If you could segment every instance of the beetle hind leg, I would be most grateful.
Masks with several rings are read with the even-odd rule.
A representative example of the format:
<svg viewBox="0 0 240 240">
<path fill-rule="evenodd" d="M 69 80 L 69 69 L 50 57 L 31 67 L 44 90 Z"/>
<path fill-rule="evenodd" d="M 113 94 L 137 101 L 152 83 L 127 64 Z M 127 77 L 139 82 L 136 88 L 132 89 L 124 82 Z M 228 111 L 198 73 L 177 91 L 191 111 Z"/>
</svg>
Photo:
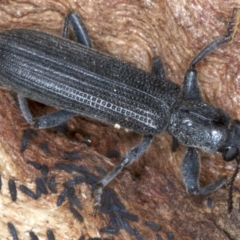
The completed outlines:
<svg viewBox="0 0 240 240">
<path fill-rule="evenodd" d="M 18 100 L 20 108 L 24 117 L 27 122 L 37 128 L 41 129 L 54 127 L 59 125 L 66 121 L 70 118 L 77 114 L 63 110 L 57 111 L 40 117 L 34 118 L 33 117 L 30 111 L 26 98 L 25 98 L 18 94 Z"/>
<path fill-rule="evenodd" d="M 199 179 L 200 163 L 197 150 L 195 148 L 189 147 L 188 147 L 182 163 L 182 170 L 181 168 L 184 184 L 188 192 L 189 193 L 195 195 L 206 195 L 210 194 L 214 192 L 220 188 L 225 184 L 227 183 L 227 178 L 224 176 L 220 178 L 214 182 L 213 183 L 201 188 L 199 183 Z"/>
</svg>

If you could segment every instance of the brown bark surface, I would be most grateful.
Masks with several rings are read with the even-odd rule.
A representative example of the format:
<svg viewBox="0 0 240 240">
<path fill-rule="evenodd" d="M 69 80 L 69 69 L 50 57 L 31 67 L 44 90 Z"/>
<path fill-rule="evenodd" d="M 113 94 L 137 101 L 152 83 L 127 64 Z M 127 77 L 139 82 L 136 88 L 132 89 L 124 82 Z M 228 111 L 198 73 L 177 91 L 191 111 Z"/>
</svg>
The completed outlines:
<svg viewBox="0 0 240 240">
<path fill-rule="evenodd" d="M 83 234 L 86 238 L 97 237 L 112 239 L 137 239 L 122 229 L 117 235 L 100 234 L 99 229 L 109 225 L 109 216 L 101 213 L 93 217 L 91 189 L 87 184 L 77 186 L 76 191 L 83 206 L 81 213 L 84 219 L 84 223 L 79 223 L 71 214 L 66 203 L 60 207 L 56 206 L 57 197 L 63 189 L 62 183 L 73 176 L 52 167 L 57 162 L 64 162 L 63 155 L 65 151 L 80 151 L 82 157 L 74 163 L 87 167 L 96 174 L 95 166 L 99 166 L 108 171 L 121 160 L 117 158 L 109 159 L 104 156 L 107 151 L 117 149 L 122 155 L 141 140 L 141 136 L 135 133 L 118 130 L 112 127 L 90 119 L 75 117 L 67 122 L 71 134 L 66 135 L 54 130 L 37 130 L 37 137 L 31 140 L 25 152 L 20 153 L 23 130 L 31 128 L 25 121 L 19 109 L 16 99 L 16 95 L 5 90 L 0 90 L 0 169 L 3 183 L 0 198 L 0 239 L 11 239 L 7 227 L 7 222 L 12 222 L 16 226 L 20 239 L 29 239 L 29 230 L 33 231 L 42 239 L 46 239 L 46 229 L 53 229 L 56 239 L 77 239 Z M 239 1 L 208 0 L 202 1 L 194 1 L 172 0 L 168 1 L 146 0 L 133 1 L 121 0 L 97 0 L 93 1 L 75 0 L 24 0 L 1 0 L 0 5 L 0 30 L 15 28 L 32 28 L 60 35 L 62 24 L 67 13 L 74 10 L 80 14 L 89 32 L 94 48 L 128 62 L 147 71 L 151 69 L 151 60 L 153 56 L 160 55 L 164 63 L 167 77 L 178 84 L 182 83 L 184 74 L 191 60 L 206 44 L 219 37 L 225 35 L 230 14 L 234 7 L 240 7 Z M 116 192 L 128 211 L 140 217 L 138 222 L 131 222 L 131 226 L 138 230 L 145 239 L 156 239 L 156 233 L 144 225 L 144 221 L 153 221 L 161 225 L 160 235 L 164 239 L 216 239 L 220 240 L 231 239 L 240 239 L 239 191 L 234 192 L 234 209 L 230 216 L 227 211 L 228 187 L 224 187 L 209 197 L 213 200 L 212 208 L 207 205 L 208 198 L 193 197 L 187 194 L 183 185 L 180 169 L 185 147 L 181 146 L 176 153 L 171 153 L 171 136 L 165 133 L 160 136 L 156 136 L 151 146 L 141 158 L 121 173 L 110 185 Z M 239 68 L 240 32 L 238 31 L 230 44 L 226 44 L 205 58 L 197 67 L 199 74 L 199 83 L 204 100 L 229 113 L 233 119 L 240 119 L 240 72 Z M 22 183 L 35 191 L 35 178 L 41 176 L 39 172 L 25 162 L 31 160 L 46 164 L 50 167 L 49 177 L 56 175 L 58 194 L 43 195 L 36 201 L 18 191 L 17 202 L 11 202 L 7 181 L 14 178 L 18 187 Z M 200 177 L 201 185 L 208 184 L 224 174 L 231 178 L 236 163 L 225 163 L 219 154 L 209 154 L 201 153 L 201 172 Z M 35 115 L 42 115 L 52 109 L 36 103 L 31 103 L 31 109 Z M 48 143 L 51 154 L 45 154 L 38 146 L 42 143 Z M 84 141 L 86 135 L 90 136 L 92 144 L 90 148 Z M 235 185 L 239 186 L 240 182 L 238 176 Z M 169 238 L 172 233 L 175 238 Z"/>
</svg>

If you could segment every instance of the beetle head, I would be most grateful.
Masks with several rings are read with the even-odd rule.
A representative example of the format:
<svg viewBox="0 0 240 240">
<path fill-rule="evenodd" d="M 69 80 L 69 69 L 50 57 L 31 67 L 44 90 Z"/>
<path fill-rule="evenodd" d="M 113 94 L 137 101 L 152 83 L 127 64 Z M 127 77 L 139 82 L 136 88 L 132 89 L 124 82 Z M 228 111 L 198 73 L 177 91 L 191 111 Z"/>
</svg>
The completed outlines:
<svg viewBox="0 0 240 240">
<path fill-rule="evenodd" d="M 225 142 L 224 146 L 219 149 L 219 150 L 222 154 L 224 160 L 227 161 L 231 161 L 236 159 L 236 157 L 240 155 L 240 122 L 237 120 L 236 120 L 232 122 L 232 123 L 229 130 L 229 135 L 226 142 Z"/>
</svg>

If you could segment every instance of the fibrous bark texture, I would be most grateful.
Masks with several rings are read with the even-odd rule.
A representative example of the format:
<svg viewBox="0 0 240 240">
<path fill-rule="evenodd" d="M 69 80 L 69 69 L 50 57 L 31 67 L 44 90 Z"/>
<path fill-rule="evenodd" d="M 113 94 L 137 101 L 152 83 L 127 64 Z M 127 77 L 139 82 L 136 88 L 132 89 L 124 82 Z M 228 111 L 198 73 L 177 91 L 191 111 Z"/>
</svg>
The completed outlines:
<svg viewBox="0 0 240 240">
<path fill-rule="evenodd" d="M 155 137 L 153 143 L 142 157 L 122 172 L 109 186 L 116 193 L 128 212 L 138 216 L 138 221 L 127 220 L 133 232 L 124 227 L 116 234 L 103 233 L 99 230 L 110 225 L 110 214 L 100 212 L 96 217 L 92 216 L 93 208 L 92 188 L 90 182 L 78 184 L 75 188 L 75 194 L 82 204 L 82 209 L 77 211 L 83 216 L 83 222 L 79 221 L 69 209 L 67 198 L 60 207 L 56 205 L 58 197 L 64 188 L 63 183 L 74 177 L 74 173 L 68 173 L 55 167 L 57 163 L 69 163 L 67 153 L 78 153 L 75 160 L 71 160 L 73 164 L 86 167 L 90 173 L 100 176 L 96 166 L 108 171 L 122 159 L 116 154 L 111 158 L 106 157 L 106 153 L 113 150 L 119 151 L 121 156 L 141 140 L 141 135 L 121 129 L 82 117 L 75 117 L 67 122 L 67 127 L 44 130 L 29 131 L 32 127 L 25 121 L 18 106 L 15 93 L 11 93 L 6 90 L 0 90 L 0 169 L 2 180 L 0 199 L 0 239 L 11 239 L 6 223 L 10 222 L 15 225 L 20 239 L 29 239 L 29 231 L 33 231 L 40 239 L 46 239 L 46 233 L 49 228 L 53 231 L 56 239 L 79 239 L 83 234 L 87 239 L 97 237 L 104 239 L 136 239 L 136 230 L 145 239 L 157 239 L 156 233 L 164 239 L 182 239 L 186 240 L 209 239 L 225 240 L 230 239 L 240 239 L 239 190 L 235 188 L 233 200 L 233 210 L 231 214 L 227 214 L 228 185 L 210 196 L 196 197 L 189 196 L 184 188 L 180 169 L 185 147 L 181 145 L 175 153 L 171 151 L 171 136 L 166 133 Z M 240 7 L 239 1 L 207 0 L 188 1 L 178 0 L 97 0 L 93 1 L 75 0 L 14 0 L 1 0 L 0 5 L 0 31 L 15 28 L 30 28 L 48 32 L 60 36 L 64 17 L 71 11 L 78 12 L 86 26 L 94 48 L 150 72 L 152 58 L 158 54 L 164 62 L 167 78 L 180 85 L 190 62 L 202 48 L 215 39 L 225 35 L 229 18 L 234 7 Z M 209 55 L 197 65 L 199 84 L 203 98 L 207 102 L 226 111 L 234 119 L 240 119 L 240 72 L 239 68 L 240 32 L 238 31 L 231 43 L 224 45 Z M 205 185 L 225 174 L 230 179 L 236 164 L 224 162 L 220 154 L 208 154 L 201 152 L 201 165 L 200 184 Z M 30 160 L 49 166 L 49 172 L 45 184 L 55 175 L 58 193 L 42 194 L 36 201 L 20 191 L 18 186 L 23 185 L 36 192 L 35 178 L 42 177 L 41 171 L 26 163 Z M 54 109 L 30 101 L 31 109 L 35 116 L 42 115 Z M 14 203 L 9 195 L 8 183 L 9 179 L 14 179 L 17 186 L 17 199 Z M 161 226 L 161 230 L 157 231 L 146 226 L 145 221 L 153 221 Z M 25 140 L 25 151 L 23 151 L 22 143 L 23 135 Z M 234 186 L 240 185 L 238 176 Z"/>
</svg>

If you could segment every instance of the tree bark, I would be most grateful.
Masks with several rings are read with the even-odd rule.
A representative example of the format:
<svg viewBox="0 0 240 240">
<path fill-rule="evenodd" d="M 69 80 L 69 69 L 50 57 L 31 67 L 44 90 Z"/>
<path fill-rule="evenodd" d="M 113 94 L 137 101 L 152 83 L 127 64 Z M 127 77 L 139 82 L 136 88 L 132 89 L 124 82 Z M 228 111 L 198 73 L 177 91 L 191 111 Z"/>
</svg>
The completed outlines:
<svg viewBox="0 0 240 240">
<path fill-rule="evenodd" d="M 109 150 L 118 150 L 122 155 L 141 140 L 140 135 L 82 117 L 75 117 L 67 122 L 68 128 L 67 134 L 55 129 L 43 130 L 36 130 L 38 135 L 30 139 L 25 152 L 21 152 L 21 142 L 24 131 L 32 127 L 26 123 L 19 109 L 15 94 L 1 89 L 0 120 L 0 169 L 3 183 L 0 198 L 0 211 L 2 216 L 0 222 L 0 239 L 10 238 L 6 223 L 12 222 L 17 229 L 20 239 L 29 239 L 29 231 L 34 231 L 39 237 L 46 238 L 46 230 L 52 229 L 57 239 L 78 239 L 82 234 L 87 238 L 96 237 L 119 239 L 137 239 L 122 229 L 117 235 L 102 233 L 98 230 L 109 225 L 109 215 L 101 213 L 93 217 L 93 202 L 90 185 L 82 184 L 76 187 L 76 192 L 84 208 L 80 212 L 84 219 L 83 223 L 76 221 L 65 202 L 61 207 L 56 206 L 57 197 L 63 189 L 63 183 L 73 175 L 53 168 L 55 163 L 68 161 L 64 158 L 64 152 L 80 152 L 81 156 L 74 163 L 88 168 L 91 173 L 98 174 L 94 166 L 99 166 L 109 172 L 120 160 L 119 156 L 111 159 L 104 157 Z M 164 61 L 167 78 L 180 85 L 190 62 L 202 48 L 215 39 L 225 35 L 232 9 L 240 6 L 239 1 L 230 1 L 216 0 L 213 5 L 211 0 L 190 1 L 176 0 L 165 1 L 149 0 L 134 1 L 120 0 L 97 0 L 93 1 L 75 0 L 42 0 L 10 1 L 6 0 L 0 2 L 0 31 L 15 28 L 30 28 L 52 33 L 60 36 L 64 18 L 71 10 L 79 13 L 85 24 L 95 49 L 108 54 L 150 72 L 152 58 L 157 55 Z M 162 227 L 159 233 L 163 239 L 216 239 L 220 240 L 231 239 L 239 239 L 240 231 L 239 216 L 239 191 L 234 191 L 233 204 L 234 208 L 231 215 L 227 214 L 228 186 L 222 188 L 209 197 L 193 197 L 188 195 L 183 185 L 180 169 L 185 147 L 181 145 L 175 154 L 171 150 L 171 136 L 165 133 L 155 137 L 153 143 L 142 157 L 126 169 L 109 185 L 117 194 L 128 211 L 138 216 L 140 221 L 130 223 L 133 228 L 140 232 L 144 239 L 156 239 L 156 232 L 145 225 L 145 221 L 154 221 Z M 240 119 L 240 87 L 239 82 L 240 76 L 239 65 L 240 33 L 237 31 L 232 42 L 224 45 L 209 55 L 197 65 L 199 76 L 199 84 L 203 98 L 207 102 L 226 111 L 234 119 Z M 56 176 L 58 194 L 43 195 L 36 201 L 20 192 L 18 188 L 22 183 L 35 191 L 35 177 L 41 177 L 40 172 L 27 163 L 30 159 L 49 166 L 50 170 L 48 177 Z M 220 154 L 208 154 L 201 152 L 201 170 L 200 179 L 201 185 L 205 185 L 225 174 L 231 179 L 236 163 L 224 163 Z M 16 181 L 18 194 L 16 203 L 11 201 L 7 182 L 10 178 Z M 31 109 L 35 115 L 42 115 L 53 109 L 31 101 Z M 51 153 L 45 154 L 38 145 L 47 143 Z M 240 182 L 238 177 L 234 186 L 239 186 Z M 86 139 L 90 136 L 91 147 Z"/>
</svg>

